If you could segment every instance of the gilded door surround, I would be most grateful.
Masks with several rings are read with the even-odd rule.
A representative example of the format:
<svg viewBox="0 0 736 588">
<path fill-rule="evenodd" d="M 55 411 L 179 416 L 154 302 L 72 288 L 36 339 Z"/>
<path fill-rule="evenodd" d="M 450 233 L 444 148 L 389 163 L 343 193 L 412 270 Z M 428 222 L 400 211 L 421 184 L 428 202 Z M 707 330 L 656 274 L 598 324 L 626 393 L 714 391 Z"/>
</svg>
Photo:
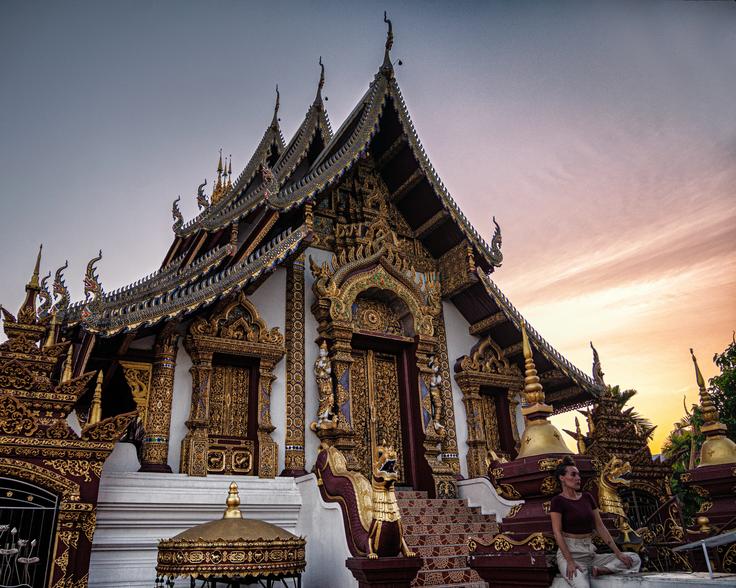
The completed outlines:
<svg viewBox="0 0 736 588">
<path fill-rule="evenodd" d="M 193 476 L 207 476 L 210 388 L 213 370 L 212 359 L 214 353 L 230 356 L 258 359 L 257 422 L 258 456 L 258 476 L 271 479 L 277 475 L 277 446 L 271 436 L 274 427 L 271 420 L 270 401 L 272 383 L 275 378 L 273 371 L 275 365 L 285 354 L 284 338 L 277 328 L 268 329 L 257 310 L 244 293 L 240 293 L 234 297 L 220 303 L 209 318 L 198 317 L 191 324 L 184 345 L 192 359 L 192 400 L 189 419 L 186 424 L 189 430 L 182 443 L 181 464 L 180 471 Z"/>
<path fill-rule="evenodd" d="M 455 379 L 463 394 L 463 400 L 466 410 L 468 436 L 467 441 L 468 448 L 467 459 L 468 476 L 472 478 L 486 475 L 488 447 L 483 420 L 484 409 L 481 391 L 483 387 L 493 387 L 507 390 L 507 398 L 512 432 L 514 439 L 518 442 L 518 433 L 516 425 L 516 415 L 517 399 L 523 387 L 523 377 L 517 366 L 510 363 L 497 343 L 487 336 L 474 345 L 469 354 L 458 359 L 455 365 Z M 500 452 L 502 447 L 493 447 L 493 451 Z M 497 421 L 502 415 L 496 414 Z"/>
<path fill-rule="evenodd" d="M 335 446 L 345 455 L 349 469 L 356 470 L 358 466 L 354 453 L 355 443 L 351 409 L 352 401 L 350 375 L 353 334 L 365 333 L 365 322 L 354 320 L 353 309 L 359 297 L 363 300 L 389 297 L 400 300 L 408 311 L 403 336 L 394 336 L 414 343 L 418 376 L 417 389 L 421 399 L 430 392 L 433 373 L 429 359 L 439 352 L 434 323 L 441 312 L 439 281 L 433 273 L 421 274 L 417 273 L 408 257 L 402 252 L 395 232 L 391 229 L 385 205 L 379 201 L 371 223 L 351 225 L 337 232 L 355 234 L 351 244 L 320 266 L 310 257 L 310 268 L 315 278 L 313 285 L 315 300 L 312 311 L 318 322 L 318 343 L 327 342 L 334 385 L 335 421 L 328 426 L 314 428 L 322 441 Z M 425 426 L 425 454 L 433 475 L 436 495 L 449 496 L 455 494 L 454 477 L 451 466 L 439 458 L 441 437 L 432 424 L 427 426 L 428 421 L 423 414 L 422 421 Z M 392 336 L 385 332 L 378 336 Z"/>
</svg>

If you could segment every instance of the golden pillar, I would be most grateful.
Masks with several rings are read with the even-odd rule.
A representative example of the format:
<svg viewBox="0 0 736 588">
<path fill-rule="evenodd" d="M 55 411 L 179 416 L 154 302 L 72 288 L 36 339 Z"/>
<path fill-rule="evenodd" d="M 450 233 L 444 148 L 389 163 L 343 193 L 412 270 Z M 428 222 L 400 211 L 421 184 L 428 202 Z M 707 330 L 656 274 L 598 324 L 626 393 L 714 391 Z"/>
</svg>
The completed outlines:
<svg viewBox="0 0 736 588">
<path fill-rule="evenodd" d="M 271 419 L 270 402 L 272 383 L 275 378 L 273 372 L 274 362 L 268 359 L 261 358 L 259 366 L 258 417 L 259 462 L 258 467 L 258 475 L 262 478 L 274 478 L 277 474 L 278 445 L 272 439 L 271 434 L 275 429 Z"/>
<path fill-rule="evenodd" d="M 190 373 L 192 374 L 192 396 L 190 412 L 190 416 L 186 423 L 189 430 L 182 442 L 180 472 L 193 476 L 207 476 L 207 460 L 209 444 L 208 436 L 209 414 L 209 394 L 212 371 L 212 353 L 199 351 L 193 348 L 188 339 L 185 345 L 193 363 Z"/>
<path fill-rule="evenodd" d="M 151 472 L 172 472 L 168 462 L 169 437 L 171 418 L 171 412 L 174 389 L 174 376 L 179 335 L 175 331 L 175 326 L 171 323 L 158 335 L 154 349 L 155 353 L 145 415 L 145 436 L 143 441 L 140 471 Z"/>
</svg>

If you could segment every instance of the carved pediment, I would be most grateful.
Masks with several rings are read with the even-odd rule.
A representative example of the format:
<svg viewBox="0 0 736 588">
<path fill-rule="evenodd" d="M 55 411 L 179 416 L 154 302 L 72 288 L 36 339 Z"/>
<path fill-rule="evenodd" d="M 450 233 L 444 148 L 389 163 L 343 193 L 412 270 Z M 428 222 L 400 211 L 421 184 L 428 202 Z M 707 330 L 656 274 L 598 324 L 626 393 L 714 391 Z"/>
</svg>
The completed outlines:
<svg viewBox="0 0 736 588">
<path fill-rule="evenodd" d="M 512 376 L 521 376 L 520 372 L 518 368 L 515 364 L 510 363 L 500 346 L 494 341 L 490 337 L 486 337 L 479 342 L 471 349 L 471 353 L 460 358 L 456 365 L 456 372 L 479 372 L 483 374 L 496 374 Z"/>
<path fill-rule="evenodd" d="M 219 307 L 209 319 L 200 317 L 195 320 L 190 329 L 190 333 L 195 336 L 200 335 L 220 338 L 235 341 L 254 343 L 261 343 L 282 346 L 284 341 L 283 336 L 276 327 L 269 330 L 254 306 L 242 291 L 234 300 L 228 301 Z"/>
<path fill-rule="evenodd" d="M 0 433 L 4 435 L 15 436 L 32 436 L 38 428 L 38 424 L 35 417 L 27 407 L 21 402 L 9 394 L 0 394 Z"/>
<path fill-rule="evenodd" d="M 104 419 L 94 424 L 85 426 L 82 430 L 82 439 L 92 441 L 112 442 L 113 443 L 119 441 L 129 424 L 138 416 L 138 410 L 121 414 Z"/>
</svg>

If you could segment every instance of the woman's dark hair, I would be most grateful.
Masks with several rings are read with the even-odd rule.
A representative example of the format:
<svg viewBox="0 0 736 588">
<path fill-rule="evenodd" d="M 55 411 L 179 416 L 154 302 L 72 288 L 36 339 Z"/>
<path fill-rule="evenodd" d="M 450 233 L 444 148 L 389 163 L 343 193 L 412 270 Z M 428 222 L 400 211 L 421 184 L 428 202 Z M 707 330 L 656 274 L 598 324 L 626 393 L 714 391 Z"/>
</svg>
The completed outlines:
<svg viewBox="0 0 736 588">
<path fill-rule="evenodd" d="M 572 466 L 576 466 L 575 462 L 571 456 L 567 455 L 561 459 L 560 463 L 556 466 L 554 474 L 557 481 L 559 481 L 559 478 L 565 476 L 567 468 Z"/>
</svg>

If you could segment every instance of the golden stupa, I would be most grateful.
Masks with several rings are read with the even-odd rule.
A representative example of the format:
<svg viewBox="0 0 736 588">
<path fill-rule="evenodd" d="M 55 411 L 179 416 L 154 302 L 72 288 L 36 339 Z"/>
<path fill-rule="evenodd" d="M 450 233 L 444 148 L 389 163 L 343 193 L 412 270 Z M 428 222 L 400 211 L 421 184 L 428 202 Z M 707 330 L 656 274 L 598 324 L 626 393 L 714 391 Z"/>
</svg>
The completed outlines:
<svg viewBox="0 0 736 588">
<path fill-rule="evenodd" d="M 226 503 L 227 507 L 222 518 L 195 526 L 170 539 L 159 541 L 156 571 L 159 579 L 186 576 L 197 578 L 244 578 L 293 577 L 302 573 L 306 567 L 305 554 L 306 541 L 277 526 L 260 520 L 244 518 L 239 508 L 240 502 L 237 484 L 233 482 L 230 486 Z"/>
</svg>

